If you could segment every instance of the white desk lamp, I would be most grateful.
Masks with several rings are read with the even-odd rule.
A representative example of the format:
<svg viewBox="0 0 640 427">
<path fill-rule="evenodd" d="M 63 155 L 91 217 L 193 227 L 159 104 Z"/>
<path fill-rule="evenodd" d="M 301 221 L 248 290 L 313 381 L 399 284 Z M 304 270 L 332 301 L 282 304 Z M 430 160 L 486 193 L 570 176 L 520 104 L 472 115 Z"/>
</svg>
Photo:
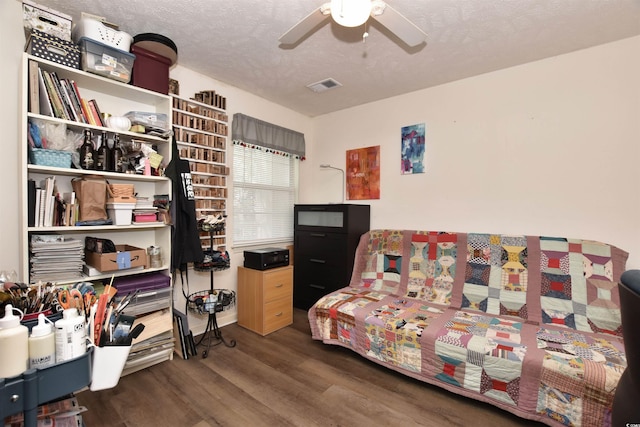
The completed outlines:
<svg viewBox="0 0 640 427">
<path fill-rule="evenodd" d="M 344 191 L 345 185 L 344 181 L 345 179 L 345 174 L 344 170 L 340 168 L 334 167 L 328 164 L 320 164 L 320 168 L 328 169 L 332 169 L 340 171 L 342 174 L 341 189 L 342 187 L 342 198 L 340 203 L 344 203 L 345 189 Z"/>
</svg>

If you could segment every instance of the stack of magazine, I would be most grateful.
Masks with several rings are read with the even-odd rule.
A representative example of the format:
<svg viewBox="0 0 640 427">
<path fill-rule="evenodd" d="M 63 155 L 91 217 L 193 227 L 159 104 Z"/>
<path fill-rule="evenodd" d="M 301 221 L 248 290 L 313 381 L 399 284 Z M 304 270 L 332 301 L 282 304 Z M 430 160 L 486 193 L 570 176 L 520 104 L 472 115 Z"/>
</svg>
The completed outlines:
<svg viewBox="0 0 640 427">
<path fill-rule="evenodd" d="M 47 403 L 39 406 L 37 414 L 37 427 L 74 427 L 83 426 L 83 419 L 81 414 L 87 410 L 85 406 L 80 406 L 76 396 L 71 396 L 60 400 Z M 4 427 L 25 427 L 23 412 L 5 418 L 4 423 Z"/>
<path fill-rule="evenodd" d="M 71 279 L 79 279 L 83 277 L 82 272 L 84 261 L 84 241 L 57 235 L 46 235 L 32 234 L 30 243 L 31 261 L 30 278 L 30 282 L 45 281 L 57 281 Z"/>
</svg>

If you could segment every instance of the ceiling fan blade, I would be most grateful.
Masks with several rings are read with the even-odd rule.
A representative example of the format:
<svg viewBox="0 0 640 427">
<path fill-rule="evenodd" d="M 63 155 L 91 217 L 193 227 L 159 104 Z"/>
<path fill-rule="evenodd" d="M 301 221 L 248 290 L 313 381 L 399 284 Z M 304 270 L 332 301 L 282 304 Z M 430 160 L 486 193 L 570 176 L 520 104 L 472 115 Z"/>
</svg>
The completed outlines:
<svg viewBox="0 0 640 427">
<path fill-rule="evenodd" d="M 330 16 L 330 15 L 323 13 L 324 7 L 320 7 L 312 12 L 292 27 L 278 39 L 281 44 L 290 45 L 296 43 L 317 26 Z"/>
<path fill-rule="evenodd" d="M 382 2 L 376 2 L 377 3 L 382 3 L 381 12 L 372 11 L 372 17 L 389 30 L 410 47 L 416 46 L 426 41 L 427 34 L 424 32 L 413 23 L 386 3 Z"/>
</svg>

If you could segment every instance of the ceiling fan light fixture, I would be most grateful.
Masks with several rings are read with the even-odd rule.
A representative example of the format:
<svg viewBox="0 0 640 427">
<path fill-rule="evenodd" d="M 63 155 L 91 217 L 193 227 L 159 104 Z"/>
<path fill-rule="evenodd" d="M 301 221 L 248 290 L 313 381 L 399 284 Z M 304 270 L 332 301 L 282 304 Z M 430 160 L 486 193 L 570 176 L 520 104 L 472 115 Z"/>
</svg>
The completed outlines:
<svg viewBox="0 0 640 427">
<path fill-rule="evenodd" d="M 335 22 L 346 27 L 356 27 L 365 23 L 368 19 L 372 10 L 372 0 L 331 0 L 331 15 Z"/>
</svg>

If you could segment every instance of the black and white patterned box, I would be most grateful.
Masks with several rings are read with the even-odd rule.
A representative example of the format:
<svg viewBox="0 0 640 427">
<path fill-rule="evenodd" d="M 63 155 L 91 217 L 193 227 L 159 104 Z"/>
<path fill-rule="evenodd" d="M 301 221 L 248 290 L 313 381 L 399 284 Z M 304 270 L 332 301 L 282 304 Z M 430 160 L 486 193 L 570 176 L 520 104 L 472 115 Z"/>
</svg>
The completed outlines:
<svg viewBox="0 0 640 427">
<path fill-rule="evenodd" d="M 36 30 L 32 30 L 27 47 L 27 53 L 32 55 L 38 57 L 65 65 L 74 68 L 80 68 L 80 51 L 77 45 L 72 42 L 64 40 L 52 35 Z"/>
</svg>

